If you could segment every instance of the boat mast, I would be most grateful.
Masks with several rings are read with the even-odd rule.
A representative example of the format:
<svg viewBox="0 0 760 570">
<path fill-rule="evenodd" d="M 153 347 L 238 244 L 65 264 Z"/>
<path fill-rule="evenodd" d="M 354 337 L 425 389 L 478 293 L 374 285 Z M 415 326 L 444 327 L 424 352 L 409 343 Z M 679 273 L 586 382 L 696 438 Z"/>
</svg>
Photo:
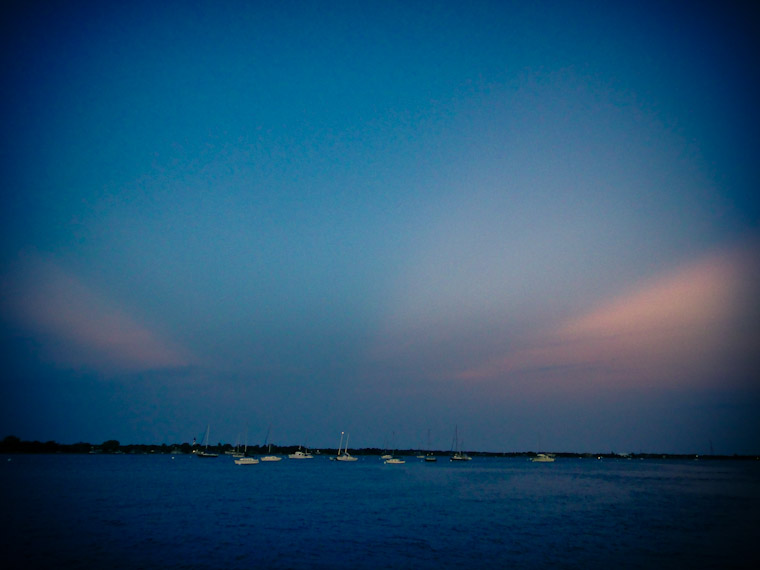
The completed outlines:
<svg viewBox="0 0 760 570">
<path fill-rule="evenodd" d="M 341 452 L 343 438 L 344 432 L 341 432 L 341 437 L 339 446 L 337 456 L 340 456 Z"/>
</svg>

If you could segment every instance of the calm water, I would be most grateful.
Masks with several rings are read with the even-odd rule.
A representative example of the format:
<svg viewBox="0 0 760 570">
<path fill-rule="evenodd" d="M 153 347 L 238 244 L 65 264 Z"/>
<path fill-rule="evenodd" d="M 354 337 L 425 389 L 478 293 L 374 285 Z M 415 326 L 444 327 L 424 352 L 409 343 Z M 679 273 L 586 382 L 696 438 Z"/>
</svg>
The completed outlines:
<svg viewBox="0 0 760 570">
<path fill-rule="evenodd" d="M 390 466 L 371 456 L 349 465 L 322 458 L 236 467 L 230 458 L 204 459 L 180 455 L 49 455 L 45 456 L 0 456 L 0 475 L 3 525 L 1 558 L 19 567 L 78 568 L 573 568 L 756 568 L 760 558 L 760 462 L 558 459 L 554 464 L 534 464 L 522 459 L 475 459 L 468 463 L 424 463 L 409 457 L 405 465 Z"/>
</svg>

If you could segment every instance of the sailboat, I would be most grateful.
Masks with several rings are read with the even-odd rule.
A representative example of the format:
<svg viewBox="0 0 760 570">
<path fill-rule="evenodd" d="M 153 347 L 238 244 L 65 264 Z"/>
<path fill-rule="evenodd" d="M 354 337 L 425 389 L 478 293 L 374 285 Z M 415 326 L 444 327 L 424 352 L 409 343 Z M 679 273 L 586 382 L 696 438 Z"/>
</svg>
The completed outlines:
<svg viewBox="0 0 760 570">
<path fill-rule="evenodd" d="M 459 447 L 458 432 L 458 426 L 455 426 L 454 447 L 454 454 L 450 457 L 450 461 L 470 461 L 472 458 L 465 453 L 461 451 Z"/>
<path fill-rule="evenodd" d="M 235 464 L 240 465 L 253 465 L 259 463 L 259 459 L 252 457 L 247 457 L 247 440 L 248 438 L 246 429 L 246 440 L 245 444 L 244 451 L 239 457 L 234 460 Z"/>
<path fill-rule="evenodd" d="M 384 463 L 387 464 L 404 464 L 405 460 L 402 459 L 397 457 L 389 457 L 391 458 L 385 460 Z"/>
<path fill-rule="evenodd" d="M 264 462 L 274 462 L 281 461 L 283 457 L 275 455 L 271 455 L 271 450 L 272 445 L 270 444 L 269 443 L 268 453 L 270 453 L 270 455 L 268 455 L 261 457 L 261 461 Z"/>
<path fill-rule="evenodd" d="M 341 432 L 341 438 L 338 450 L 338 453 L 336 457 L 331 459 L 338 461 L 350 462 L 357 461 L 358 458 L 351 456 L 347 451 L 350 434 L 347 434 L 346 439 L 346 445 L 345 449 L 341 455 L 343 438 L 344 432 Z"/>
<path fill-rule="evenodd" d="M 275 455 L 271 455 L 271 447 L 272 447 L 271 442 L 268 447 L 268 452 L 270 455 L 268 455 L 261 457 L 261 462 L 274 462 L 281 461 L 282 457 Z M 267 446 L 268 438 L 270 433 L 271 425 L 267 432 L 264 445 Z"/>
<path fill-rule="evenodd" d="M 393 454 L 389 453 L 388 454 L 387 440 L 384 440 L 385 453 L 379 458 L 384 461 L 386 464 L 389 460 L 393 459 Z M 395 432 L 393 432 L 392 435 L 392 444 L 395 445 Z"/>
<path fill-rule="evenodd" d="M 381 456 L 385 464 L 404 464 L 405 460 L 395 456 L 395 449 L 394 454 L 386 455 Z M 395 448 L 396 442 L 396 438 L 395 433 L 393 431 L 392 441 Z"/>
<path fill-rule="evenodd" d="M 203 458 L 213 458 L 218 457 L 218 454 L 210 452 L 208 452 L 208 446 L 210 430 L 210 425 L 207 425 L 207 430 L 204 439 L 205 446 L 204 449 L 200 449 L 195 451 L 195 456 Z"/>
<path fill-rule="evenodd" d="M 253 457 L 243 456 L 245 457 L 241 457 L 234 460 L 234 463 L 238 465 L 252 465 L 257 464 L 259 463 L 259 459 Z"/>
<path fill-rule="evenodd" d="M 233 457 L 234 458 L 240 458 L 245 456 L 245 453 L 240 451 L 239 438 L 240 440 L 239 433 L 234 447 L 232 450 L 225 451 L 224 453 Z"/>
</svg>

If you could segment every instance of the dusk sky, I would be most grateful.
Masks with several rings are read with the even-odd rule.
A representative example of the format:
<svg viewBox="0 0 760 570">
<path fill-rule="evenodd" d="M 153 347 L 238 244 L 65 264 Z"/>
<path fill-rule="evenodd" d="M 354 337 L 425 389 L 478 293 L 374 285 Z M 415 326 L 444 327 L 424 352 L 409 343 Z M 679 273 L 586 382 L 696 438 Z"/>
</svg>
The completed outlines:
<svg viewBox="0 0 760 570">
<path fill-rule="evenodd" d="M 210 428 L 212 441 L 233 442 L 247 431 L 250 444 L 272 443 L 337 447 L 341 431 L 351 432 L 351 447 L 428 447 L 449 450 L 455 426 L 467 450 L 701 453 L 760 453 L 760 302 L 760 18 L 750 2 L 219 2 L 14 2 L 2 15 L 0 275 L 1 434 L 45 442 L 189 443 Z"/>
</svg>

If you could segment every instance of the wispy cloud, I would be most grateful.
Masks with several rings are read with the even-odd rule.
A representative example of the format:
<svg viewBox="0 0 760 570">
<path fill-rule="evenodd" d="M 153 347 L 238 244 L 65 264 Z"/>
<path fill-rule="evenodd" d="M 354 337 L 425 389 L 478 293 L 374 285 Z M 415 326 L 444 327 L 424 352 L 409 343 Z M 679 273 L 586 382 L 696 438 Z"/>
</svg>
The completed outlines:
<svg viewBox="0 0 760 570">
<path fill-rule="evenodd" d="M 462 371 L 456 377 L 467 380 L 508 378 L 528 374 L 539 374 L 543 380 L 561 385 L 583 376 L 585 381 L 599 381 L 633 385 L 712 381 L 718 366 L 735 366 L 749 361 L 753 348 L 752 331 L 741 324 L 751 321 L 749 298 L 755 288 L 757 276 L 756 251 L 744 248 L 711 254 L 655 278 L 618 297 L 601 303 L 591 311 L 555 325 L 496 358 Z"/>
<path fill-rule="evenodd" d="M 57 366 L 69 368 L 83 368 L 107 373 L 130 372 L 187 366 L 192 362 L 189 355 L 131 316 L 123 309 L 83 282 L 73 273 L 51 259 L 38 255 L 27 255 L 2 279 L 3 319 L 32 338 L 40 348 L 40 356 Z"/>
</svg>

